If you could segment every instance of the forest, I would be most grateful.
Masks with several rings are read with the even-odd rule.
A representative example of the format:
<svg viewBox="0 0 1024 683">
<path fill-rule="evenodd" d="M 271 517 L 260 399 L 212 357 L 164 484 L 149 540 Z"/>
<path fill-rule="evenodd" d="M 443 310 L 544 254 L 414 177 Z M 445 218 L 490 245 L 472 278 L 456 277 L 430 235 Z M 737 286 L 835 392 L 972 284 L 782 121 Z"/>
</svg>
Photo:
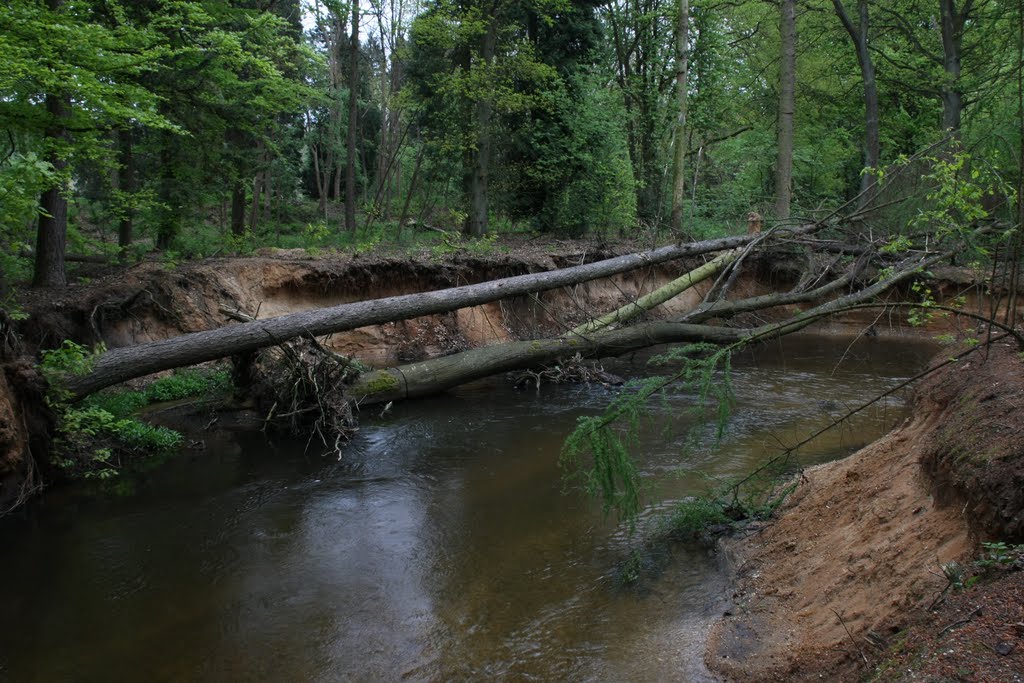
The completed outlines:
<svg viewBox="0 0 1024 683">
<path fill-rule="evenodd" d="M 260 246 L 357 249 L 372 245 L 518 232 L 563 237 L 661 235 L 693 240 L 739 233 L 753 211 L 773 225 L 811 221 L 841 206 L 861 207 L 857 228 L 865 240 L 948 231 L 989 219 L 1018 224 L 1024 155 L 1024 3 L 1005 0 L 613 0 L 601 3 L 582 0 L 370 0 L 358 4 L 329 0 L 16 0 L 0 7 L 0 129 L 0 295 L 10 308 L 12 286 L 58 287 L 68 283 L 66 260 L 104 258 L 132 262 L 156 252 L 171 261 L 246 252 Z M 911 168 L 880 197 L 873 189 L 893 166 Z"/>
<path fill-rule="evenodd" d="M 20 679 L 109 679 L 114 665 L 148 680 L 715 680 L 1008 680 L 1024 668 L 1024 341 L 1020 279 L 1024 216 L 1024 0 L 8 0 L 0 4 L 0 518 L 0 587 L 0 672 Z"/>
</svg>

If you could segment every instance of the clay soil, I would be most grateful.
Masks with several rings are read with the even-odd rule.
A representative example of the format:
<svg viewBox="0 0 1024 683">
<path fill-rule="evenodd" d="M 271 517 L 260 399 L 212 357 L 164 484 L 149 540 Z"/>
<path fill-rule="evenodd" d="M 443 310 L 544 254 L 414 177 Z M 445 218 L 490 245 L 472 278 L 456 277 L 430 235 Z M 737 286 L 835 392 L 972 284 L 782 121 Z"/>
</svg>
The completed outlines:
<svg viewBox="0 0 1024 683">
<path fill-rule="evenodd" d="M 983 576 L 968 590 L 951 589 L 942 566 L 957 561 L 970 578 L 980 541 L 999 539 L 1020 543 L 1024 516 L 1024 365 L 1015 346 L 1001 341 L 935 373 L 916 388 L 914 416 L 889 435 L 847 459 L 806 471 L 785 512 L 773 523 L 747 537 L 726 543 L 736 559 L 737 583 L 732 606 L 713 629 L 706 656 L 709 667 L 730 681 L 955 681 L 1006 682 L 1024 680 L 1024 577 L 1019 571 Z"/>
</svg>

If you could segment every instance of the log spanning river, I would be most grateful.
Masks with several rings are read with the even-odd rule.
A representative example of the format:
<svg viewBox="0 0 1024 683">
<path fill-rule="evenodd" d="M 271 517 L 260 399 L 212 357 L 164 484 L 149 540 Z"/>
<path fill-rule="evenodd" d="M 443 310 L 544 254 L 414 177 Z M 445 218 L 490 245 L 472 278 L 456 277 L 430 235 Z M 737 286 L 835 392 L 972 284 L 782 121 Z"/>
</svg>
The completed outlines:
<svg viewBox="0 0 1024 683">
<path fill-rule="evenodd" d="M 578 492 L 566 492 L 556 457 L 577 416 L 597 413 L 618 390 L 592 385 L 519 390 L 496 378 L 440 397 L 397 405 L 381 418 L 368 417 L 340 461 L 303 441 L 269 438 L 259 433 L 208 435 L 205 446 L 145 471 L 120 476 L 116 481 L 52 491 L 22 515 L 0 521 L 0 679 L 15 681 L 91 681 L 680 680 L 711 680 L 701 662 L 702 636 L 721 609 L 728 588 L 722 562 L 709 550 L 680 546 L 655 561 L 636 586 L 623 587 L 617 577 L 638 542 Z M 893 386 L 921 369 L 935 347 L 905 342 L 803 337 L 789 339 L 734 358 L 733 383 L 737 401 L 721 449 L 690 445 L 678 418 L 695 399 L 679 390 L 655 405 L 636 445 L 654 500 L 676 499 L 704 490 L 708 478 L 741 474 L 784 445 L 794 443 L 851 407 Z M 897 396 L 802 449 L 799 458 L 809 464 L 844 456 L 882 434 L 905 416 L 904 401 Z M 639 356 L 605 364 L 608 370 L 627 377 L 652 373 Z"/>
</svg>

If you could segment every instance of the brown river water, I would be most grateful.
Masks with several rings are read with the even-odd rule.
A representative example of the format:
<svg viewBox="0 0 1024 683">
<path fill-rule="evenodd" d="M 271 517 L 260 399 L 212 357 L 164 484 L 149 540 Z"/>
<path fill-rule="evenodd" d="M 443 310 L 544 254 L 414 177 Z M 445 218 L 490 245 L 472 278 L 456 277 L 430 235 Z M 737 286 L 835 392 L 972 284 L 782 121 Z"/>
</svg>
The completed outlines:
<svg viewBox="0 0 1024 683">
<path fill-rule="evenodd" d="M 622 586 L 620 567 L 639 542 L 580 492 L 566 490 L 556 458 L 578 415 L 596 414 L 619 391 L 595 385 L 516 390 L 506 379 L 492 379 L 432 399 L 398 404 L 384 417 L 368 416 L 341 461 L 299 441 L 256 434 L 210 434 L 203 449 L 102 485 L 83 485 L 52 491 L 23 514 L 0 521 L 0 679 L 16 681 L 362 681 L 433 680 L 708 681 L 700 654 L 709 623 L 726 605 L 729 572 L 709 549 L 679 545 L 661 554 L 636 586 Z M 677 417 L 695 398 L 682 390 L 655 404 L 634 446 L 655 500 L 672 500 L 703 491 L 709 478 L 738 475 L 852 407 L 917 372 L 936 348 L 928 344 L 882 340 L 807 337 L 786 340 L 735 357 L 732 378 L 737 401 L 720 448 L 691 447 Z M 875 439 L 905 417 L 905 396 L 897 395 L 802 449 L 799 461 L 810 464 L 840 457 Z M 654 372 L 639 356 L 605 363 L 610 372 L 635 377 Z"/>
</svg>

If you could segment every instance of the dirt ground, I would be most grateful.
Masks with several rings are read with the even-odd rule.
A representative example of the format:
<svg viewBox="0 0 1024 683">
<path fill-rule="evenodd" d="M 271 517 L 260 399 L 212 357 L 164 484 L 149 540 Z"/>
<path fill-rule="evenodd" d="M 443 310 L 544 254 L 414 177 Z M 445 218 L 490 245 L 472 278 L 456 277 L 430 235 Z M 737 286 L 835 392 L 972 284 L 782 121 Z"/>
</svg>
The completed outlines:
<svg viewBox="0 0 1024 683">
<path fill-rule="evenodd" d="M 847 459 L 806 471 L 780 519 L 743 539 L 733 539 L 726 544 L 736 561 L 738 581 L 732 607 L 713 629 L 705 657 L 709 667 L 731 681 L 1020 681 L 1024 668 L 1024 581 L 1018 571 L 994 580 L 983 579 L 966 591 L 951 588 L 943 566 L 956 561 L 970 575 L 979 541 L 997 539 L 1021 543 L 1024 466 L 1024 367 L 1015 345 L 1005 342 L 980 350 L 932 375 L 916 389 L 914 416 L 889 435 Z"/>
</svg>

